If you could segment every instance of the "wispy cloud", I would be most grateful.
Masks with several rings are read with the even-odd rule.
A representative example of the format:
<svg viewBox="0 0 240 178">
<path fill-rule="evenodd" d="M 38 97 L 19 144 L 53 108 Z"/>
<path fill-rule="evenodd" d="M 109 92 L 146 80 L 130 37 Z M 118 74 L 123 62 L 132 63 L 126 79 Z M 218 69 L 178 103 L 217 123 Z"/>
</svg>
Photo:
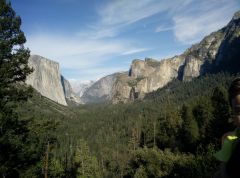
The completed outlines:
<svg viewBox="0 0 240 178">
<path fill-rule="evenodd" d="M 123 1 L 113 1 L 107 5 L 102 8 L 99 9 L 99 13 L 102 18 L 101 19 L 101 24 L 108 26 L 119 25 L 125 25 L 133 23 L 153 15 L 160 12 L 168 9 L 168 7 L 174 4 L 174 2 L 168 1 L 163 0 L 162 2 L 158 1 L 143 0 L 138 2 L 126 0 L 121 0 Z"/>
<path fill-rule="evenodd" d="M 160 32 L 173 30 L 175 28 L 173 27 L 167 27 L 160 25 L 162 26 L 158 26 L 155 30 L 155 32 Z"/>
<path fill-rule="evenodd" d="M 175 11 L 171 11 L 170 15 L 172 19 L 173 23 L 173 27 L 166 27 L 160 24 L 155 30 L 155 32 L 160 32 L 170 30 L 172 30 L 177 40 L 185 44 L 190 44 L 195 43 L 202 39 L 202 38 L 210 33 L 219 29 L 226 25 L 233 13 L 238 10 L 240 3 L 238 0 L 210 0 L 208 1 L 193 1 L 185 6 L 185 9 L 175 9 Z"/>
<path fill-rule="evenodd" d="M 181 9 L 179 8 L 185 6 L 194 0 L 160 0 L 162 1 L 156 0 L 142 0 L 137 2 L 135 1 L 124 0 L 118 1 L 110 1 L 110 3 L 104 5 L 98 8 L 98 13 L 100 18 L 98 22 L 92 26 L 92 30 L 91 37 L 95 39 L 110 37 L 115 37 L 120 33 L 125 30 L 125 27 L 137 22 L 153 16 L 159 13 L 166 12 L 174 11 L 176 9 Z M 79 35 L 83 34 L 81 32 Z"/>
<path fill-rule="evenodd" d="M 211 1 L 200 4 L 201 10 L 194 13 L 192 12 L 187 13 L 181 16 L 182 15 L 176 15 L 173 19 L 175 24 L 174 33 L 177 39 L 182 42 L 184 43 L 188 43 L 189 44 L 197 42 L 206 35 L 210 34 L 210 33 L 219 29 L 226 25 L 229 21 L 234 12 L 237 10 L 235 5 L 234 5 L 236 1 L 228 0 L 222 1 Z"/>
<path fill-rule="evenodd" d="M 122 55 L 127 55 L 131 54 L 138 53 L 150 50 L 147 48 L 140 48 L 138 49 L 133 49 L 123 52 Z"/>
<path fill-rule="evenodd" d="M 145 50 L 141 48 L 140 49 L 136 48 L 134 44 L 126 40 L 113 40 L 109 41 L 101 40 L 90 40 L 82 41 L 78 38 L 73 39 L 69 37 L 63 36 L 58 36 L 53 34 L 49 34 L 43 33 L 45 34 L 36 34 L 28 36 L 27 46 L 31 49 L 32 53 L 36 54 L 40 54 L 51 59 L 55 60 L 59 62 L 66 68 L 82 68 L 94 66 L 100 64 L 105 61 L 112 59 L 113 55 L 125 54 L 129 53 L 130 55 L 129 49 L 135 49 L 131 52 L 139 52 Z"/>
</svg>

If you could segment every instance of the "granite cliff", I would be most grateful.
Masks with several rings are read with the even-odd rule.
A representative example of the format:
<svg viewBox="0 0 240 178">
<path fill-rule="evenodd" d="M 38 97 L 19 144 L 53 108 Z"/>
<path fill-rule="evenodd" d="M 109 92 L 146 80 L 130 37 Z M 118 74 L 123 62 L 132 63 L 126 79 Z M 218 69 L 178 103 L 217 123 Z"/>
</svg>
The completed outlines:
<svg viewBox="0 0 240 178">
<path fill-rule="evenodd" d="M 33 73 L 28 76 L 26 82 L 26 83 L 30 85 L 38 91 L 42 95 L 62 105 L 67 105 L 66 98 L 69 99 L 73 100 L 76 102 L 80 101 L 79 100 L 74 94 L 68 81 L 61 77 L 59 65 L 57 62 L 53 61 L 37 55 L 31 55 L 29 59 L 29 66 L 33 68 L 34 69 Z"/>
<path fill-rule="evenodd" d="M 72 102 L 78 105 L 78 104 L 82 104 L 82 102 L 80 98 L 73 90 L 71 85 L 69 81 L 62 76 L 61 77 L 61 83 L 63 87 L 64 94 L 67 101 Z"/>
</svg>

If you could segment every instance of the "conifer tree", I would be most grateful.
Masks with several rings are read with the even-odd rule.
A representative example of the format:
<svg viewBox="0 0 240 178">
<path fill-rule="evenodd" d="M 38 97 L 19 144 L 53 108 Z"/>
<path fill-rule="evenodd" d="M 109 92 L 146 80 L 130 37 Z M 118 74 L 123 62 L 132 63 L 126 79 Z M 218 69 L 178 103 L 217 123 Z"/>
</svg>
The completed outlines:
<svg viewBox="0 0 240 178">
<path fill-rule="evenodd" d="M 19 170 L 25 162 L 26 165 L 27 156 L 24 154 L 28 151 L 23 151 L 27 133 L 26 123 L 19 121 L 18 116 L 14 110 L 14 105 L 19 101 L 26 100 L 31 92 L 30 88 L 24 86 L 24 81 L 26 80 L 26 76 L 33 70 L 28 67 L 28 59 L 30 54 L 29 50 L 24 48 L 24 44 L 26 41 L 24 34 L 20 28 L 21 24 L 21 20 L 19 16 L 16 16 L 16 14 L 12 8 L 11 3 L 5 0 L 0 0 L 0 177 L 19 177 Z"/>
<path fill-rule="evenodd" d="M 197 141 L 199 137 L 199 128 L 197 123 L 194 117 L 193 118 L 192 108 L 186 105 L 183 105 L 182 110 L 183 126 L 182 124 L 183 129 L 182 130 L 183 142 L 185 145 L 187 151 L 194 151 L 194 148 Z"/>
<path fill-rule="evenodd" d="M 81 139 L 77 147 L 74 160 L 77 168 L 77 173 L 76 177 L 79 178 L 97 178 L 101 177 L 101 174 L 99 166 L 97 160 L 95 156 L 91 155 L 89 148 L 87 144 L 84 140 Z"/>
<path fill-rule="evenodd" d="M 6 102 L 11 101 L 19 100 L 23 99 L 26 93 L 23 93 L 23 89 L 16 85 L 25 81 L 27 75 L 31 73 L 31 70 L 28 65 L 28 59 L 31 52 L 23 46 L 26 41 L 24 34 L 20 29 L 21 21 L 20 17 L 16 15 L 9 2 L 7 4 L 6 0 L 0 0 L 0 88 L 1 104 L 6 104 Z"/>
<path fill-rule="evenodd" d="M 220 143 L 219 141 L 222 136 L 222 134 L 227 132 L 232 130 L 233 129 L 231 123 L 230 125 L 229 120 L 231 117 L 231 111 L 230 106 L 228 100 L 228 95 L 227 90 L 223 87 L 216 87 L 213 92 L 211 99 L 213 110 L 213 118 L 208 129 L 208 137 L 210 138 L 207 138 L 209 141 L 215 143 L 219 145 Z"/>
</svg>

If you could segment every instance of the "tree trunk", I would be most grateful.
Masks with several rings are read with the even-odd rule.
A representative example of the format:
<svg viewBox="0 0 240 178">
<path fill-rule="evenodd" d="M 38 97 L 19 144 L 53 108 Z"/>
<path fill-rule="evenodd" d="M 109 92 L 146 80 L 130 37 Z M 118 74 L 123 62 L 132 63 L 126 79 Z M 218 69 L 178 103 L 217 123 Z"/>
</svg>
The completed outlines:
<svg viewBox="0 0 240 178">
<path fill-rule="evenodd" d="M 49 157 L 50 145 L 48 140 L 46 153 L 45 160 L 45 165 L 44 174 L 44 178 L 47 178 L 48 176 L 48 167 Z"/>
</svg>

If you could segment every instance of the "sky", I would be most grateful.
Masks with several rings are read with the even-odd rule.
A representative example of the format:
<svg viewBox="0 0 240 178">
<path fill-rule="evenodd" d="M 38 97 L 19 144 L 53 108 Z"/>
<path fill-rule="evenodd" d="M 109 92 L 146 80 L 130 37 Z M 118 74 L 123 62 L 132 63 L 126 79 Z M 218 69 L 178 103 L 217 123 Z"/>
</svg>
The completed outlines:
<svg viewBox="0 0 240 178">
<path fill-rule="evenodd" d="M 240 9 L 240 0 L 11 0 L 12 6 L 15 11 L 22 19 L 22 28 L 27 39 L 26 47 L 30 49 L 32 54 L 37 54 L 52 60 L 59 62 L 62 75 L 70 81 L 79 81 L 96 80 L 111 73 L 129 70 L 131 63 L 133 59 L 143 59 L 147 57 L 159 60 L 180 54 L 193 44 L 198 42 L 205 36 L 225 26 L 231 19 L 234 13 Z"/>
</svg>

